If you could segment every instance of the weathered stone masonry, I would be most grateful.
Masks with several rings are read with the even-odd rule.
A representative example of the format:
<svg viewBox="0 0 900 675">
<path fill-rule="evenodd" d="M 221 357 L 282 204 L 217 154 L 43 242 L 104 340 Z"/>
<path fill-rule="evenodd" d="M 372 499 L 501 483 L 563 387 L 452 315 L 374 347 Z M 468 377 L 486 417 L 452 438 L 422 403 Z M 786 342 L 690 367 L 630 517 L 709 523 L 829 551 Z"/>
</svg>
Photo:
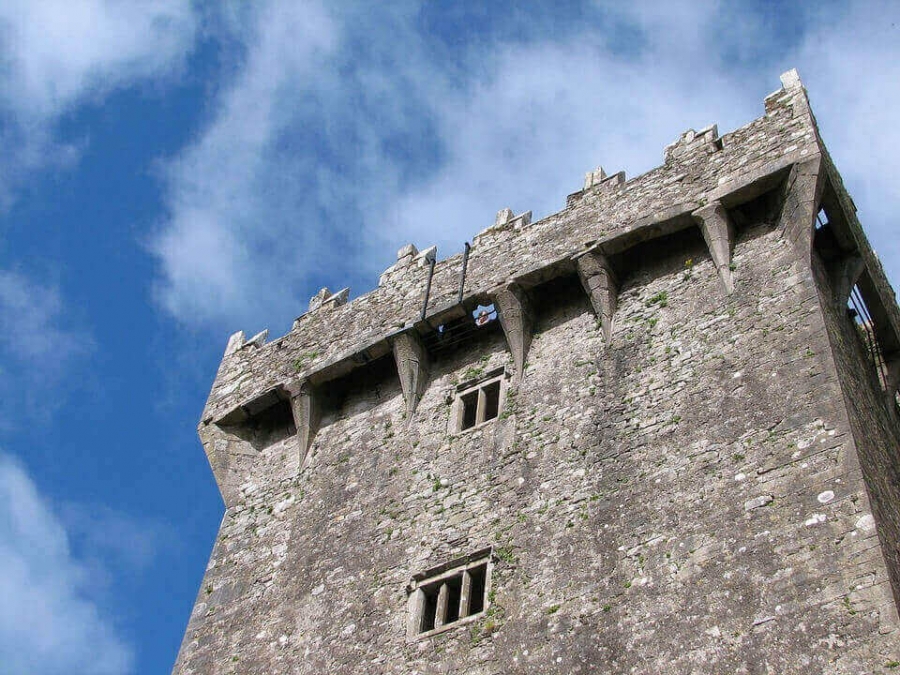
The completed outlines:
<svg viewBox="0 0 900 675">
<path fill-rule="evenodd" d="M 793 70 L 765 103 L 765 116 L 721 138 L 714 127 L 686 133 L 666 149 L 664 165 L 627 182 L 624 175 L 592 171 L 561 212 L 539 221 L 503 209 L 492 226 L 475 237 L 463 276 L 463 255 L 435 262 L 435 251 L 404 247 L 376 290 L 356 299 L 324 289 L 282 338 L 231 336 L 198 430 L 227 507 L 175 668 L 175 673 L 890 673 L 899 667 L 900 531 L 900 313 L 888 282 L 856 219 L 855 209 L 822 143 L 802 85 Z M 462 431 L 460 395 L 500 381 L 499 407 Z M 878 372 L 846 303 L 854 287 L 865 300 L 882 363 Z M 499 318 L 476 330 L 471 312 L 492 303 Z M 475 610 L 443 625 L 440 613 L 455 602 Z M 422 611 L 435 628 L 420 636 Z M 457 590 L 427 584 L 443 578 Z"/>
</svg>

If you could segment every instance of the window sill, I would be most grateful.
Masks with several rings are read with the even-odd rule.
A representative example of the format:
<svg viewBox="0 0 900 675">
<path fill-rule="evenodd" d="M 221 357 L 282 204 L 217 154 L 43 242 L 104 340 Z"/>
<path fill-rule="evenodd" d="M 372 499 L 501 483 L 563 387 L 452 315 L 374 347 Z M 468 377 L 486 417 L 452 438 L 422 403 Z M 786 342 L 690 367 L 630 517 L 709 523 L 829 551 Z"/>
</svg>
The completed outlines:
<svg viewBox="0 0 900 675">
<path fill-rule="evenodd" d="M 498 420 L 500 416 L 497 416 L 468 428 L 454 432 L 453 436 L 463 436 L 485 428 Z"/>
<path fill-rule="evenodd" d="M 437 628 L 421 633 L 415 635 L 411 641 L 415 641 L 421 639 L 431 637 L 448 631 L 456 628 L 471 624 L 486 615 L 486 610 L 482 610 L 482 611 Z"/>
</svg>

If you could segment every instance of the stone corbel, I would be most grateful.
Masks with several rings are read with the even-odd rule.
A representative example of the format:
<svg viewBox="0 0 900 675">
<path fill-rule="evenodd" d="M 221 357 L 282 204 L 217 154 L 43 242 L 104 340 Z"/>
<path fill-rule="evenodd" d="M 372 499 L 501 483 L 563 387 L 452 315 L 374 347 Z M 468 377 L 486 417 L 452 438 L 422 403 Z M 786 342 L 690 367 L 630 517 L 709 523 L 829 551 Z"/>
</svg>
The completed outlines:
<svg viewBox="0 0 900 675">
<path fill-rule="evenodd" d="M 600 321 L 605 340 L 609 344 L 612 334 L 613 318 L 617 307 L 618 285 L 618 280 L 611 266 L 607 257 L 598 251 L 589 251 L 576 259 L 576 266 L 582 285 L 590 300 L 594 310 Z"/>
<path fill-rule="evenodd" d="M 295 424 L 300 468 L 304 466 L 309 449 L 320 424 L 321 410 L 319 398 L 314 386 L 309 382 L 305 380 L 288 388 L 293 419 Z"/>
<path fill-rule="evenodd" d="M 887 392 L 890 399 L 894 399 L 895 395 L 900 391 L 900 353 L 894 353 L 886 358 L 886 374 Z"/>
<path fill-rule="evenodd" d="M 407 419 L 411 420 L 419 402 L 424 394 L 429 378 L 429 360 L 427 351 L 417 333 L 413 331 L 407 331 L 396 335 L 391 339 L 394 356 L 406 405 Z"/>
<path fill-rule="evenodd" d="M 717 200 L 693 212 L 692 215 L 699 224 L 718 274 L 727 294 L 733 293 L 734 289 L 733 277 L 731 267 L 731 257 L 734 244 L 734 227 L 724 206 Z"/>
<path fill-rule="evenodd" d="M 783 232 L 786 239 L 792 243 L 805 262 L 811 261 L 813 238 L 815 222 L 825 185 L 825 178 L 821 155 L 794 165 L 787 180 L 778 219 L 778 228 Z"/>
<path fill-rule="evenodd" d="M 520 382 L 523 377 L 526 357 L 532 340 L 533 330 L 533 318 L 526 292 L 517 284 L 513 283 L 501 287 L 491 294 L 491 299 L 499 313 L 499 319 L 512 355 L 516 371 L 516 377 Z"/>
<path fill-rule="evenodd" d="M 832 274 L 832 286 L 834 294 L 834 302 L 838 308 L 844 308 L 848 303 L 852 290 L 861 276 L 865 268 L 865 262 L 859 254 L 847 254 L 834 266 Z"/>
</svg>

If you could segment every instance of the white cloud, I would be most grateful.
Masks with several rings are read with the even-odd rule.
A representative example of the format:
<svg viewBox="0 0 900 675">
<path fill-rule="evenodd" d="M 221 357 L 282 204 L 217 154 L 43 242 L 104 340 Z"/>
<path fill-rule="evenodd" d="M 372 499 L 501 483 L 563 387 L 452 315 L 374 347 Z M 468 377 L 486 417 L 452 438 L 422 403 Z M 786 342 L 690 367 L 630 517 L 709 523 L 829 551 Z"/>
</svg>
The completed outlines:
<svg viewBox="0 0 900 675">
<path fill-rule="evenodd" d="M 335 287 L 364 278 L 371 286 L 397 246 L 411 240 L 421 247 L 437 243 L 443 256 L 458 250 L 463 241 L 492 222 L 495 211 L 507 206 L 542 216 L 562 208 L 566 194 L 578 189 L 584 172 L 602 163 L 608 172 L 625 169 L 631 177 L 662 162 L 663 148 L 685 130 L 715 123 L 725 133 L 763 114 L 763 96 L 778 87 L 778 74 L 796 65 L 813 91 L 816 109 L 850 184 L 872 167 L 859 152 L 845 162 L 842 140 L 827 133 L 832 121 L 849 114 L 859 125 L 888 124 L 889 107 L 870 113 L 877 95 L 898 94 L 891 67 L 879 72 L 869 64 L 896 51 L 887 29 L 867 30 L 881 21 L 875 8 L 860 3 L 849 7 L 854 33 L 808 17 L 790 22 L 779 12 L 736 2 L 600 4 L 574 34 L 519 38 L 514 33 L 471 43 L 453 53 L 436 46 L 412 10 L 325 12 L 317 5 L 289 6 L 272 2 L 255 14 L 245 62 L 214 106 L 208 128 L 167 170 L 170 214 L 153 244 L 162 268 L 157 290 L 165 308 L 188 325 L 250 330 L 292 318 L 323 279 Z M 850 91 L 870 91 L 855 112 L 816 91 L 827 91 L 826 79 Z M 900 198 L 886 181 L 875 186 L 896 211 Z M 900 168 L 885 144 L 878 149 L 885 168 Z M 837 42 L 841 57 L 828 52 Z"/>
<path fill-rule="evenodd" d="M 811 102 L 824 140 L 859 210 L 859 218 L 895 285 L 900 284 L 900 238 L 898 232 L 900 205 L 900 183 L 895 179 L 900 173 L 900 128 L 895 121 L 900 107 L 900 5 L 894 2 L 858 2 L 843 8 L 809 6 L 810 29 L 805 39 L 789 57 L 801 65 L 801 76 L 810 93 Z"/>
<path fill-rule="evenodd" d="M 0 414 L 0 429 L 9 428 L 21 423 L 25 417 L 46 417 L 65 397 L 58 392 L 50 396 L 70 367 L 93 349 L 93 339 L 86 331 L 73 325 L 71 314 L 66 310 L 57 286 L 40 284 L 17 272 L 0 269 L 0 389 L 0 398 L 10 403 Z"/>
<path fill-rule="evenodd" d="M 297 252 L 317 247 L 314 219 L 306 220 L 295 204 L 286 204 L 277 191 L 285 186 L 289 199 L 299 199 L 306 185 L 290 185 L 293 160 L 283 158 L 281 143 L 287 125 L 294 121 L 290 109 L 304 105 L 304 84 L 335 42 L 331 21 L 316 3 L 269 3 L 253 15 L 229 23 L 246 43 L 248 55 L 230 89 L 223 94 L 214 121 L 205 134 L 168 167 L 171 219 L 153 246 L 163 263 L 164 281 L 157 293 L 171 313 L 201 322 L 231 311 L 234 307 L 257 303 L 267 308 L 284 303 L 292 275 L 278 276 L 282 269 L 306 262 Z M 275 268 L 268 284 L 257 274 L 260 259 L 268 259 Z M 286 221 L 295 223 L 291 233 Z M 246 275 L 248 267 L 257 268 Z"/>
<path fill-rule="evenodd" d="M 90 561 L 92 568 L 100 571 L 101 578 L 96 579 L 99 584 L 105 582 L 105 568 L 114 565 L 118 570 L 139 573 L 146 570 L 164 547 L 171 550 L 181 546 L 176 535 L 167 523 L 146 517 L 138 519 L 130 515 L 101 504 L 90 504 L 66 503 L 59 510 L 60 518 L 72 541 L 78 542 L 84 552 L 85 562 Z"/>
<path fill-rule="evenodd" d="M 7 0 L 0 11 L 4 59 L 6 63 L 2 100 L 8 108 L 21 113 L 44 118 L 55 115 L 74 101 L 93 94 L 101 94 L 125 82 L 165 74 L 182 59 L 193 38 L 195 19 L 189 2 L 182 0 L 147 0 L 137 3 L 108 0 Z"/>
<path fill-rule="evenodd" d="M 745 91 L 711 67 L 685 74 L 675 64 L 651 69 L 646 65 L 657 57 L 654 52 L 632 60 L 619 59 L 602 46 L 590 45 L 572 49 L 553 44 L 505 47 L 490 57 L 494 73 L 477 91 L 466 91 L 445 101 L 439 113 L 448 159 L 425 187 L 399 196 L 395 209 L 398 234 L 426 245 L 436 238 L 440 250 L 459 250 L 462 241 L 492 223 L 495 211 L 508 206 L 519 212 L 532 209 L 538 218 L 563 208 L 566 194 L 579 190 L 584 172 L 602 164 L 609 174 L 624 169 L 630 177 L 662 163 L 663 148 L 688 127 L 700 128 L 715 122 L 733 125 L 752 117 L 753 91 Z M 431 224 L 427 234 L 421 223 Z"/>
<path fill-rule="evenodd" d="M 82 336 L 66 330 L 60 325 L 64 308 L 59 289 L 51 285 L 47 286 L 36 283 L 22 274 L 0 269 L 0 325 L 4 326 L 0 334 L 0 353 L 35 366 L 46 365 L 62 366 L 89 347 L 90 343 Z"/>
<path fill-rule="evenodd" d="M 0 137 L 4 150 L 0 166 L 0 207 L 9 205 L 17 187 L 26 173 L 42 166 L 71 162 L 80 142 L 56 138 L 55 125 L 59 118 L 77 105 L 97 101 L 111 90 L 143 80 L 167 76 L 178 70 L 192 46 L 198 22 L 190 0 L 145 0 L 141 2 L 123 2 L 115 0 L 6 0 L 0 4 L 0 117 L 3 121 Z"/>
<path fill-rule="evenodd" d="M 3 655 L 3 672 L 39 675 L 67 675 L 72 672 L 90 675 L 117 675 L 131 671 L 133 659 L 132 649 L 117 635 L 115 628 L 92 599 L 85 568 L 73 557 L 66 532 L 61 523 L 22 466 L 12 458 L 0 452 L 0 598 L 0 651 Z"/>
</svg>

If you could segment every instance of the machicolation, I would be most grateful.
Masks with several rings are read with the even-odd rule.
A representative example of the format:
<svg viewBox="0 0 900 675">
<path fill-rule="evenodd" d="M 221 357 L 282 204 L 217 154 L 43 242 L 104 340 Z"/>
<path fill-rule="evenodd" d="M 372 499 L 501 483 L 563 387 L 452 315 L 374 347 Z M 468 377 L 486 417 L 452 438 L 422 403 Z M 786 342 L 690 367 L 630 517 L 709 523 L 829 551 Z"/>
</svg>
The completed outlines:
<svg viewBox="0 0 900 675">
<path fill-rule="evenodd" d="M 802 83 L 792 70 L 765 102 L 764 116 L 722 137 L 715 126 L 687 132 L 665 150 L 664 164 L 636 178 L 592 170 L 561 211 L 538 221 L 504 208 L 461 254 L 439 261 L 434 250 L 405 246 L 372 292 L 350 301 L 349 290 L 318 292 L 288 334 L 268 343 L 267 334 L 231 336 L 199 425 L 199 434 L 227 508 L 174 670 L 178 673 L 566 674 L 577 673 L 890 673 L 900 666 L 900 311 L 884 272 L 861 229 L 853 203 L 823 144 Z"/>
</svg>

